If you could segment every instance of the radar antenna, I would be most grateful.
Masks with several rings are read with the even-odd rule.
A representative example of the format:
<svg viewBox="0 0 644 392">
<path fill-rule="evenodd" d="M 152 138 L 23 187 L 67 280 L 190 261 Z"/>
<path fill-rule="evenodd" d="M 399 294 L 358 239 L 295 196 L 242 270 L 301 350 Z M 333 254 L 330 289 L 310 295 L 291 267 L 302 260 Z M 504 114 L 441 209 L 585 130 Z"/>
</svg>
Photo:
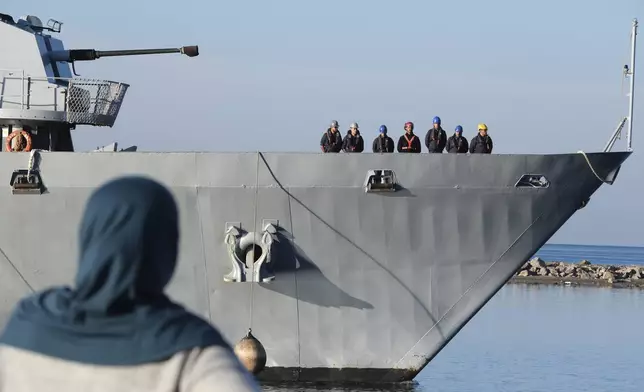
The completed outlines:
<svg viewBox="0 0 644 392">
<path fill-rule="evenodd" d="M 623 78 L 629 78 L 629 111 L 628 116 L 622 119 L 606 145 L 603 151 L 607 152 L 611 151 L 616 140 L 621 137 L 621 133 L 624 126 L 628 123 L 626 134 L 627 140 L 627 151 L 633 151 L 632 144 L 633 113 L 634 101 L 635 79 L 636 40 L 638 23 L 638 19 L 633 19 L 631 37 L 631 52 L 630 67 L 627 63 L 623 68 Z"/>
<path fill-rule="evenodd" d="M 635 75 L 636 44 L 637 31 L 638 25 L 638 20 L 634 19 L 632 24 L 631 45 L 631 54 L 630 69 L 626 64 L 624 67 L 624 72 L 625 76 L 630 76 L 629 85 L 629 112 L 628 117 L 627 140 L 627 151 L 633 151 L 632 146 L 633 111 L 634 103 Z"/>
</svg>

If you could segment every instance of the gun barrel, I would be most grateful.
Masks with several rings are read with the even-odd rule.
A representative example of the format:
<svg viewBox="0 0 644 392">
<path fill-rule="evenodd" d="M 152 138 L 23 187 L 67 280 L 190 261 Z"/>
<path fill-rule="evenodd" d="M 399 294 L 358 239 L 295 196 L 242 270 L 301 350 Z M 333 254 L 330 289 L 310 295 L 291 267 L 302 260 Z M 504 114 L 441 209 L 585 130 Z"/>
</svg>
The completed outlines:
<svg viewBox="0 0 644 392">
<path fill-rule="evenodd" d="M 127 56 L 158 54 L 179 53 L 187 55 L 189 57 L 194 57 L 199 55 L 198 46 L 194 46 L 186 46 L 179 48 L 145 49 L 121 50 L 98 51 L 93 49 L 76 49 L 50 52 L 49 56 L 52 61 L 62 61 L 66 62 L 83 61 L 89 61 L 104 57 Z"/>
<path fill-rule="evenodd" d="M 95 51 L 97 58 L 103 57 L 118 56 L 125 56 L 142 55 L 155 54 L 180 53 L 180 48 L 168 48 L 166 49 L 144 49 L 122 50 Z"/>
</svg>

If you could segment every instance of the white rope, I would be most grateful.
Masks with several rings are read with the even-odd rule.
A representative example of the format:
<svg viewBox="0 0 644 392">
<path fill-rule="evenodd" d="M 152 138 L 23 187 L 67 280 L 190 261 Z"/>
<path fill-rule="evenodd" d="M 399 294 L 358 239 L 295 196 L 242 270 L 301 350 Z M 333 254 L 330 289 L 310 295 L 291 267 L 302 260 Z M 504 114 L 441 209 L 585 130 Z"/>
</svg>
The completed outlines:
<svg viewBox="0 0 644 392">
<path fill-rule="evenodd" d="M 612 185 L 614 181 L 609 181 L 601 177 L 595 170 L 592 164 L 587 155 L 584 151 L 580 150 L 576 152 L 580 154 L 583 156 L 592 172 L 595 176 L 596 178 L 602 182 L 607 184 Z"/>
<path fill-rule="evenodd" d="M 40 152 L 42 150 L 37 149 L 33 149 L 30 153 L 30 157 L 28 163 L 27 176 L 29 176 L 34 168 L 35 158 L 36 160 L 36 154 Z"/>
<path fill-rule="evenodd" d="M 249 282 L 250 286 L 250 299 L 249 322 L 249 330 L 250 332 L 252 327 L 253 313 L 253 306 L 254 288 L 255 282 L 253 281 L 255 276 L 255 254 L 257 230 L 257 203 L 258 199 L 259 177 L 259 169 L 260 153 L 257 151 L 256 176 L 255 196 L 254 205 L 254 215 L 253 236 L 251 255 L 251 281 Z M 248 276 L 247 281 L 248 283 Z"/>
</svg>

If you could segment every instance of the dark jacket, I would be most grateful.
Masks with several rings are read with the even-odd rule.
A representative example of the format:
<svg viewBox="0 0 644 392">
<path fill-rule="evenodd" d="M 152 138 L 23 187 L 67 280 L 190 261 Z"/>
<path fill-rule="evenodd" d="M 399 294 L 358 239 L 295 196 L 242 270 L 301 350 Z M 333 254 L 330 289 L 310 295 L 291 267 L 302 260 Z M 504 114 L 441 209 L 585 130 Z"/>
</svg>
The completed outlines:
<svg viewBox="0 0 644 392">
<path fill-rule="evenodd" d="M 457 138 L 457 135 L 452 135 L 447 141 L 446 149 L 448 153 L 467 153 L 469 150 L 469 146 L 468 141 L 465 137 L 461 136 Z"/>
<path fill-rule="evenodd" d="M 412 132 L 408 135 L 406 132 L 399 138 L 397 148 L 398 152 L 407 153 L 421 153 L 421 144 L 418 136 Z"/>
<path fill-rule="evenodd" d="M 394 143 L 393 139 L 385 135 L 381 137 L 380 135 L 375 138 L 373 142 L 372 149 L 374 153 L 394 153 Z"/>
<path fill-rule="evenodd" d="M 330 127 L 326 131 L 322 136 L 320 144 L 322 151 L 326 153 L 330 152 L 337 153 L 341 151 L 342 147 L 342 139 L 341 135 L 339 131 L 332 134 Z"/>
<path fill-rule="evenodd" d="M 350 152 L 361 153 L 364 149 L 364 141 L 358 130 L 355 136 L 351 135 L 351 131 L 348 131 L 343 141 L 342 147 L 342 151 L 352 153 Z"/>
<path fill-rule="evenodd" d="M 489 154 L 492 153 L 493 145 L 492 139 L 488 134 L 484 137 L 479 133 L 471 140 L 469 149 L 470 153 L 485 153 Z"/>
<path fill-rule="evenodd" d="M 433 128 L 428 131 L 425 138 L 425 144 L 428 149 L 429 153 L 442 153 L 446 145 L 447 139 L 446 133 L 440 126 L 437 130 Z"/>
</svg>

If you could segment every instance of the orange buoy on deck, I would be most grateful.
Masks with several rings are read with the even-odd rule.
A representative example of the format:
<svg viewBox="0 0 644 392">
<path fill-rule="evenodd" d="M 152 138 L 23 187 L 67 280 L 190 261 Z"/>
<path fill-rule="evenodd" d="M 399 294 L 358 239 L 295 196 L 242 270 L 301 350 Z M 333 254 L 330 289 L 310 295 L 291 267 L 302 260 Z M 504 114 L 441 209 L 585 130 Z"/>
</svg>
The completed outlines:
<svg viewBox="0 0 644 392">
<path fill-rule="evenodd" d="M 27 131 L 23 130 L 16 130 L 11 132 L 6 139 L 5 146 L 5 150 L 9 152 L 30 152 L 32 147 L 32 140 L 31 136 Z M 13 143 L 12 142 L 14 138 L 18 137 L 18 136 L 22 137 L 18 139 L 14 149 Z M 24 142 L 20 139 L 24 137 Z"/>
</svg>

